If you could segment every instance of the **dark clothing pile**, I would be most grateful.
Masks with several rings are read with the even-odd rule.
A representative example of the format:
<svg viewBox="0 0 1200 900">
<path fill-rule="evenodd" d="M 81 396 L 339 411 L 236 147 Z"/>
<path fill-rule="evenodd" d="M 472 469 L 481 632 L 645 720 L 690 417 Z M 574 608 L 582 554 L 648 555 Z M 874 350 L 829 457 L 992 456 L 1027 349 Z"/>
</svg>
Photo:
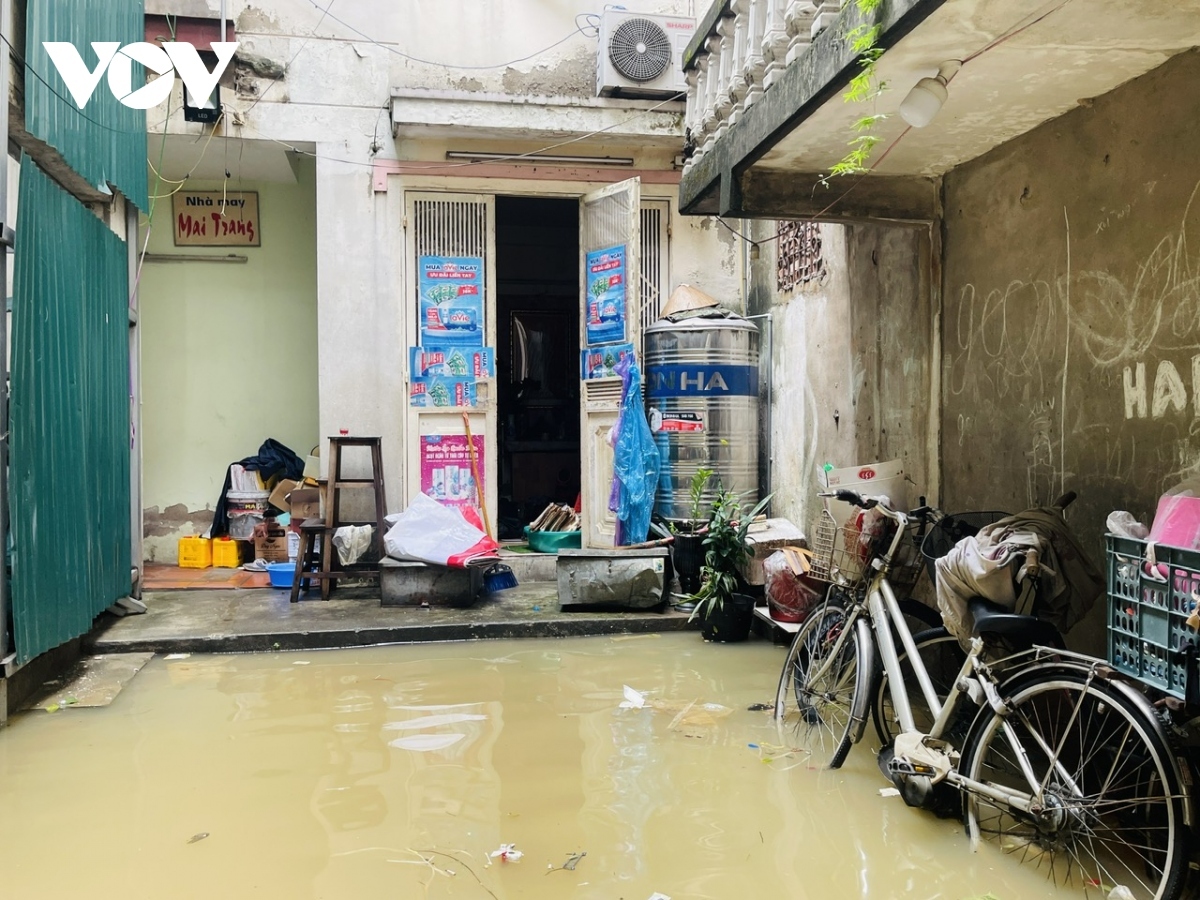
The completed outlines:
<svg viewBox="0 0 1200 900">
<path fill-rule="evenodd" d="M 258 472 L 264 484 L 275 476 L 299 481 L 303 476 L 305 462 L 289 448 L 274 439 L 267 439 L 261 446 L 255 456 L 240 460 L 236 464 L 248 470 Z M 231 465 L 226 474 L 219 500 L 215 509 L 210 536 L 218 537 L 228 535 L 229 521 L 226 506 L 227 495 L 231 489 L 232 479 Z"/>
</svg>

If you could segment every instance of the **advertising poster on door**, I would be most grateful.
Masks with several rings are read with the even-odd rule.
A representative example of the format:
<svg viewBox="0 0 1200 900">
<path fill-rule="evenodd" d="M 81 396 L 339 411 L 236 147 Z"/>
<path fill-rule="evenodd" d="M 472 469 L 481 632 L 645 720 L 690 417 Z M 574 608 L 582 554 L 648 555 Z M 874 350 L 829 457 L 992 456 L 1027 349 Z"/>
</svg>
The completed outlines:
<svg viewBox="0 0 1200 900">
<path fill-rule="evenodd" d="M 465 435 L 422 435 L 420 452 L 421 491 L 444 506 L 455 508 L 468 507 L 479 508 L 479 491 L 483 489 L 483 485 L 476 486 L 472 471 L 471 457 Z M 481 479 L 485 470 L 485 444 L 483 435 L 472 435 L 476 462 Z"/>
<path fill-rule="evenodd" d="M 625 246 L 621 245 L 607 249 L 589 252 L 586 256 L 587 278 L 586 338 L 589 346 L 625 341 L 626 305 Z"/>
<path fill-rule="evenodd" d="M 421 345 L 427 347 L 481 347 L 484 343 L 484 306 L 483 287 L 484 271 L 482 258 L 472 257 L 421 256 L 418 261 L 421 327 Z"/>
</svg>

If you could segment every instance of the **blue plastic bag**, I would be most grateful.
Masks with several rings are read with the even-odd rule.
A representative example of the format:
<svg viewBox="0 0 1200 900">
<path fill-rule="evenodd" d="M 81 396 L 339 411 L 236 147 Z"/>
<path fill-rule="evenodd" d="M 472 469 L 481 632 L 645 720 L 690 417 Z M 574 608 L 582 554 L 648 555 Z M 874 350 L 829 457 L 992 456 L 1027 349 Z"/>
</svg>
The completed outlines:
<svg viewBox="0 0 1200 900">
<path fill-rule="evenodd" d="M 608 509 L 616 514 L 617 524 L 615 544 L 619 546 L 643 542 L 647 538 L 660 472 L 660 455 L 647 421 L 641 398 L 641 373 L 632 354 L 620 360 L 614 371 L 623 378 L 621 409 L 614 431 L 616 436 L 614 444 L 614 474 Z"/>
</svg>

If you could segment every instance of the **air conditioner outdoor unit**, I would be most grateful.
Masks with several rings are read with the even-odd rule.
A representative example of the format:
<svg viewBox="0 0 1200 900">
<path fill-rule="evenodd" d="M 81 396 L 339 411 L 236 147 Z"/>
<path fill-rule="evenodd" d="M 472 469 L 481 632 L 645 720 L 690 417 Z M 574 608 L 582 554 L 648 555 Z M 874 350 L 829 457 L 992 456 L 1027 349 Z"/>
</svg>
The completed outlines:
<svg viewBox="0 0 1200 900">
<path fill-rule="evenodd" d="M 647 15 L 616 9 L 607 9 L 602 13 L 599 31 L 598 68 L 598 96 L 664 98 L 685 92 L 687 87 L 682 68 L 684 53 L 695 32 L 695 20 L 690 18 Z"/>
</svg>

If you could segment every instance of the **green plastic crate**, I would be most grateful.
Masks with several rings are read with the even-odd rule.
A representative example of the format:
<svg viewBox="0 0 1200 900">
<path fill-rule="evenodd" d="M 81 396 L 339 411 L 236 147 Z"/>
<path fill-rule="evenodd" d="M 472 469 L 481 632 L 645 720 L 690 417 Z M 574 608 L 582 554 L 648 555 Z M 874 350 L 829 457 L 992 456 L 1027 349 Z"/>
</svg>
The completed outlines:
<svg viewBox="0 0 1200 900">
<path fill-rule="evenodd" d="M 1107 535 L 1108 617 L 1107 624 L 1108 660 L 1116 669 L 1172 696 L 1194 702 L 1200 698 L 1200 682 L 1197 678 L 1197 652 L 1200 636 L 1185 624 L 1200 596 L 1200 552 L 1159 545 L 1155 545 L 1157 570 L 1166 580 L 1159 580 L 1147 574 L 1146 541 Z"/>
</svg>

